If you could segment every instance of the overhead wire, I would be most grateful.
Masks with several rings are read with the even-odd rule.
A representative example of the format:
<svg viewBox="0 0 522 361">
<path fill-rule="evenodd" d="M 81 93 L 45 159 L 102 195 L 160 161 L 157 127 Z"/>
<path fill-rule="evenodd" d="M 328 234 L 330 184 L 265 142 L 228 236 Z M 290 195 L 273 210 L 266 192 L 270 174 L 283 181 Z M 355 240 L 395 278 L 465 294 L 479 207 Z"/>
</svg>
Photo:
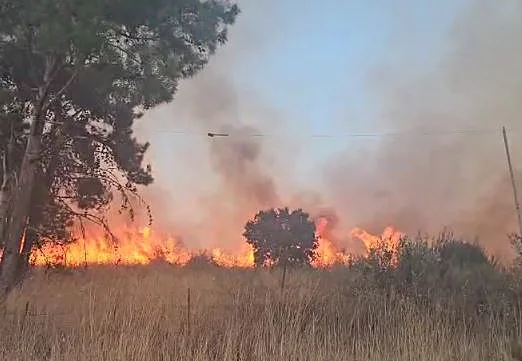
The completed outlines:
<svg viewBox="0 0 522 361">
<path fill-rule="evenodd" d="M 311 133 L 297 132 L 291 133 L 287 132 L 271 133 L 255 132 L 251 133 L 239 132 L 209 131 L 211 132 L 198 131 L 176 130 L 153 130 L 141 129 L 148 134 L 155 133 L 178 135 L 216 138 L 239 138 L 262 137 L 264 138 L 286 136 L 304 138 L 380 138 L 410 136 L 438 136 L 461 135 L 472 135 L 497 134 L 501 135 L 502 127 L 497 129 L 471 129 L 437 130 L 428 131 L 418 130 L 411 130 L 384 132 L 363 132 L 359 133 L 353 132 L 317 133 Z M 522 129 L 512 129 L 508 133 L 521 133 Z"/>
</svg>

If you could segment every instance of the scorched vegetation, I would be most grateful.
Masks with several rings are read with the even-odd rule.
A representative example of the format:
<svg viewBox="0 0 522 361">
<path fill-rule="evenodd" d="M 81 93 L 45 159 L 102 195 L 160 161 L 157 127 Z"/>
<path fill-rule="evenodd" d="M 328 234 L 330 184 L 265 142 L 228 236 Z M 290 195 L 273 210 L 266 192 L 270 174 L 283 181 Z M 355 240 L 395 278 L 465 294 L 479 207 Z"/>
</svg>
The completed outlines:
<svg viewBox="0 0 522 361">
<path fill-rule="evenodd" d="M 36 272 L 22 287 L 11 294 L 2 312 L 0 355 L 7 360 L 229 360 L 237 361 L 308 360 L 312 361 L 359 360 L 521 360 L 522 325 L 520 296 L 522 291 L 521 275 L 518 270 L 506 270 L 490 261 L 479 247 L 450 239 L 432 244 L 402 241 L 395 258 L 387 256 L 388 250 L 376 250 L 368 257 L 355 261 L 351 265 L 321 270 L 306 268 L 288 270 L 285 283 L 281 284 L 281 270 L 225 269 L 200 261 L 184 268 L 163 264 L 122 267 L 109 266 L 50 273 Z"/>
</svg>

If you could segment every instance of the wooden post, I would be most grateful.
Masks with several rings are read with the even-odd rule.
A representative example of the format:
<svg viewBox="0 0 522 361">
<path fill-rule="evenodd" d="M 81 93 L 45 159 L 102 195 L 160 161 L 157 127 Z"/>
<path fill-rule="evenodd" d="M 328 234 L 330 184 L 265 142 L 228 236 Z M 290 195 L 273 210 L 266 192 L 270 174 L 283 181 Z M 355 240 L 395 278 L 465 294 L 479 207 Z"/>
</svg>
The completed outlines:
<svg viewBox="0 0 522 361">
<path fill-rule="evenodd" d="M 191 297 L 190 286 L 187 291 L 187 333 L 188 337 L 190 337 L 191 331 Z"/>
<path fill-rule="evenodd" d="M 280 286 L 281 288 L 281 295 L 283 295 L 285 284 L 287 269 L 287 263 L 288 259 L 287 261 L 286 257 L 283 266 L 283 270 L 281 282 Z"/>
<path fill-rule="evenodd" d="M 520 205 L 518 199 L 518 194 L 512 164 L 506 132 L 506 128 L 502 126 L 502 131 L 507 160 L 510 177 L 511 181 L 514 200 L 515 209 L 518 222 L 519 230 L 519 236 L 522 237 L 522 220 L 520 210 Z"/>
<path fill-rule="evenodd" d="M 85 236 L 81 237 L 83 238 L 83 245 L 84 255 L 83 253 L 84 259 L 84 268 L 86 269 L 88 267 L 87 256 L 86 241 Z"/>
</svg>

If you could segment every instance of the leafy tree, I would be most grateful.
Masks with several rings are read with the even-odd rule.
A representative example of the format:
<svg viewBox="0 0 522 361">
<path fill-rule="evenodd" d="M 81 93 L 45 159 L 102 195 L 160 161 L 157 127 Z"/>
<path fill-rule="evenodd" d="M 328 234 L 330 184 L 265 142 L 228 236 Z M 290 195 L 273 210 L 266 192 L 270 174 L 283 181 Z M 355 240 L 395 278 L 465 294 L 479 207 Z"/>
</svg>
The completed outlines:
<svg viewBox="0 0 522 361">
<path fill-rule="evenodd" d="M 315 224 L 310 218 L 309 214 L 300 209 L 291 211 L 287 208 L 261 210 L 255 215 L 254 219 L 247 222 L 243 235 L 254 250 L 254 262 L 257 267 L 270 265 L 275 266 L 284 264 L 293 265 L 309 265 L 315 256 L 314 252 L 317 247 L 317 242 Z"/>
<path fill-rule="evenodd" d="M 20 121 L 29 120 L 28 129 L 1 134 L 0 138 L 9 139 L 3 149 L 4 181 L 0 190 L 0 219 L 4 250 L 1 261 L 0 291 L 7 292 L 15 282 L 19 268 L 22 235 L 28 223 L 33 223 L 35 229 L 59 215 L 65 225 L 68 217 L 87 214 L 83 210 L 95 208 L 111 200 L 109 189 L 136 191 L 136 184 L 149 184 L 152 180 L 149 168 L 143 169 L 141 163 L 148 145 L 137 142 L 132 136 L 132 123 L 145 110 L 172 100 L 179 80 L 193 75 L 202 69 L 216 49 L 227 40 L 227 31 L 239 12 L 238 6 L 225 0 L 39 0 L 0 0 L 0 100 L 3 110 L 13 108 L 9 128 L 13 130 Z M 41 207 L 32 207 L 38 198 Z M 43 179 L 45 186 L 36 186 Z"/>
<path fill-rule="evenodd" d="M 115 131 L 112 140 L 89 133 L 86 128 L 90 122 L 78 122 L 63 113 L 61 123 L 65 125 L 62 133 L 48 133 L 44 139 L 44 148 L 31 203 L 31 207 L 24 245 L 22 269 L 27 266 L 31 249 L 35 246 L 49 241 L 63 243 L 75 241 L 70 232 L 74 220 L 95 222 L 110 231 L 104 216 L 105 210 L 113 199 L 114 190 L 118 193 L 128 211 L 132 213 L 132 208 L 128 208 L 129 196 L 137 196 L 137 185 L 149 185 L 152 181 L 150 169 L 142 167 L 143 155 L 148 145 L 131 142 L 132 129 L 126 129 L 119 137 Z M 124 116 L 117 118 L 118 122 L 129 122 Z M 115 157 L 124 150 L 127 154 L 122 157 Z"/>
</svg>

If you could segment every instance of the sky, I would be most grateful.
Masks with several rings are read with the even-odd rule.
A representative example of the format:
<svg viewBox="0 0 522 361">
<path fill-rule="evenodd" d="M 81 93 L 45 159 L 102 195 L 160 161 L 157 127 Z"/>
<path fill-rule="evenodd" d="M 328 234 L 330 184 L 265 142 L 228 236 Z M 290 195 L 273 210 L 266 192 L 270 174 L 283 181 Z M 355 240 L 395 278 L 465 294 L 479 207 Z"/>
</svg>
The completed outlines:
<svg viewBox="0 0 522 361">
<path fill-rule="evenodd" d="M 306 128 L 307 133 L 324 134 L 337 134 L 341 132 L 380 132 L 371 125 L 372 109 L 372 96 L 366 88 L 366 79 L 373 70 L 383 65 L 405 62 L 413 66 L 421 67 L 436 60 L 443 49 L 444 39 L 448 30 L 460 8 L 458 0 L 444 0 L 435 2 L 411 1 L 396 1 L 392 2 L 380 0 L 330 0 L 321 2 L 306 0 L 286 0 L 273 7 L 268 7 L 261 4 L 244 6 L 243 20 L 238 23 L 237 32 L 246 23 L 261 34 L 267 25 L 267 19 L 284 24 L 274 37 L 274 42 L 254 53 L 233 75 L 237 83 L 251 86 L 264 98 L 291 116 L 299 126 Z M 304 172 L 310 172 L 314 167 L 313 163 L 346 146 L 349 140 L 341 136 L 325 141 L 311 140 L 310 152 L 302 155 L 306 160 Z"/>
<path fill-rule="evenodd" d="M 241 13 L 236 24 L 230 29 L 229 42 L 217 52 L 203 71 L 195 77 L 181 82 L 174 101 L 150 111 L 136 126 L 138 138 L 152 142 L 146 159 L 151 162 L 156 182 L 146 192 L 158 210 L 161 219 L 184 235 L 190 245 L 207 245 L 210 239 L 240 235 L 242 225 L 259 207 L 293 205 L 318 213 L 329 207 L 340 221 L 340 234 L 355 226 L 364 226 L 377 231 L 390 223 L 412 231 L 436 232 L 447 225 L 471 235 L 476 231 L 489 236 L 513 230 L 513 208 L 501 139 L 496 131 L 502 124 L 514 129 L 522 112 L 522 42 L 522 5 L 519 0 L 492 1 L 488 0 L 389 1 L 379 0 L 240 0 Z M 418 130 L 450 131 L 492 128 L 493 133 L 419 137 Z M 522 151 L 522 136 L 510 132 L 513 152 Z M 233 135 L 227 138 L 207 138 L 208 131 L 226 131 Z M 381 134 L 413 131 L 396 139 Z M 371 133 L 383 136 L 351 137 L 347 133 Z"/>
<path fill-rule="evenodd" d="M 284 117 L 284 126 L 280 123 L 265 131 L 267 138 L 275 133 L 290 137 L 299 143 L 301 161 L 297 161 L 296 178 L 314 180 L 314 171 L 323 160 L 347 147 L 357 146 L 360 140 L 344 137 L 342 133 L 362 133 L 388 131 L 371 125 L 376 116 L 371 93 L 367 88 L 367 79 L 373 71 L 387 65 L 407 63 L 410 68 L 426 69 L 426 64 L 437 61 L 443 51 L 444 39 L 450 26 L 461 9 L 463 0 L 443 0 L 429 3 L 409 0 L 400 0 L 393 3 L 382 0 L 329 0 L 321 2 L 307 0 L 263 1 L 246 0 L 239 3 L 242 10 L 237 22 L 231 29 L 229 42 L 210 61 L 208 68 L 233 82 L 240 92 L 249 91 Z M 145 133 L 157 151 L 153 158 L 158 179 L 170 179 L 172 142 L 194 142 L 187 134 L 176 134 L 191 131 L 182 124 L 176 124 L 176 109 L 181 99 L 160 109 L 160 122 L 154 113 Z M 190 80 L 181 84 L 180 92 L 183 96 L 184 87 Z M 173 120 L 166 127 L 164 119 L 168 117 Z M 187 175 L 187 181 L 192 182 L 193 177 Z M 167 169 L 169 174 L 162 174 L 162 169 Z M 328 135 L 323 138 L 309 135 Z M 204 77 L 208 69 L 202 72 Z"/>
</svg>

